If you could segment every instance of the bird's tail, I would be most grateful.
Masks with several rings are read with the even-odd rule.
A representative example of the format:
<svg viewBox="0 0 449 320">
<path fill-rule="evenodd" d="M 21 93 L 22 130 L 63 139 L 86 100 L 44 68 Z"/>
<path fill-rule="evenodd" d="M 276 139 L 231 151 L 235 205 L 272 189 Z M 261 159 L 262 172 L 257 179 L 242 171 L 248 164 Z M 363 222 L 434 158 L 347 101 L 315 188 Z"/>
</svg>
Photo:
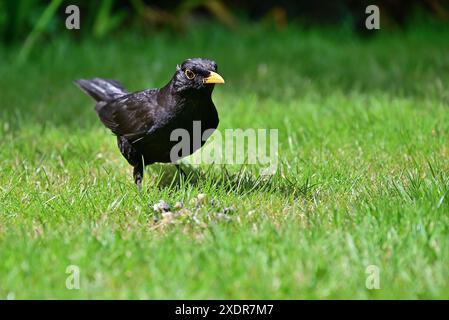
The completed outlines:
<svg viewBox="0 0 449 320">
<path fill-rule="evenodd" d="M 105 79 L 97 78 L 89 80 L 82 79 L 74 81 L 77 86 L 78 86 L 90 96 L 98 102 L 102 101 L 107 102 L 115 99 L 128 93 L 120 83 L 114 80 Z"/>
</svg>

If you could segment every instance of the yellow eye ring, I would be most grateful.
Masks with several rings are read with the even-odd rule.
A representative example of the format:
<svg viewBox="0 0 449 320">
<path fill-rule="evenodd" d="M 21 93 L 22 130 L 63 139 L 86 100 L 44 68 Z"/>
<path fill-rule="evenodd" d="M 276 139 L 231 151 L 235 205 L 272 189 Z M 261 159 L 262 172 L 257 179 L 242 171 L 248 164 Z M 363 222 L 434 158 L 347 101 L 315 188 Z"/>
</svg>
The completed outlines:
<svg viewBox="0 0 449 320">
<path fill-rule="evenodd" d="M 186 69 L 185 72 L 185 76 L 190 80 L 194 79 L 195 77 L 195 73 L 190 70 L 191 69 Z"/>
</svg>

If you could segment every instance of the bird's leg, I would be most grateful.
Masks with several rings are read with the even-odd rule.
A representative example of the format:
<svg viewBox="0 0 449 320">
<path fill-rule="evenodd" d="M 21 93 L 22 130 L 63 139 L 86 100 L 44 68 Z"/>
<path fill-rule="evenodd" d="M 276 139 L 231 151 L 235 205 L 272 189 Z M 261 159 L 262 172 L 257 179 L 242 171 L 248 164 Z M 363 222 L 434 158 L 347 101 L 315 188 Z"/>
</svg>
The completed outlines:
<svg viewBox="0 0 449 320">
<path fill-rule="evenodd" d="M 187 175 L 186 174 L 179 164 L 175 164 L 176 170 L 177 168 L 178 174 L 179 172 L 181 177 L 182 176 L 185 180 L 187 177 Z"/>
<path fill-rule="evenodd" d="M 125 137 L 121 136 L 117 136 L 117 144 L 122 154 L 126 159 L 131 166 L 133 166 L 133 175 L 135 183 L 141 192 L 142 187 L 143 171 L 144 167 L 144 163 L 141 155 Z"/>
<path fill-rule="evenodd" d="M 134 166 L 133 171 L 133 175 L 135 183 L 140 191 L 142 190 L 142 186 L 143 170 L 143 164 L 142 160 L 140 160 L 137 165 Z"/>
</svg>

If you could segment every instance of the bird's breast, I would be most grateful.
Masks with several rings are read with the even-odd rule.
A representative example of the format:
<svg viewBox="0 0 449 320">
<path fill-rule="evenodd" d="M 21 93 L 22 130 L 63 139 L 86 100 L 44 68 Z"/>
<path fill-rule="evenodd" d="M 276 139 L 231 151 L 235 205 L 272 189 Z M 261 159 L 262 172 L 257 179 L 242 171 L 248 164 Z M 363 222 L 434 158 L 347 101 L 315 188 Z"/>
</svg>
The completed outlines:
<svg viewBox="0 0 449 320">
<path fill-rule="evenodd" d="M 155 130 L 136 143 L 136 146 L 143 155 L 145 159 L 145 163 L 148 164 L 155 162 L 172 162 L 181 158 L 194 152 L 204 145 L 207 139 L 210 135 L 204 134 L 208 129 L 210 134 L 210 129 L 215 130 L 219 123 L 218 113 L 212 101 L 209 103 L 203 103 L 187 104 L 183 106 L 177 106 L 176 112 L 170 112 L 170 118 L 168 119 Z M 174 147 L 181 143 L 188 148 L 184 150 L 184 155 L 173 160 L 171 152 Z"/>
</svg>

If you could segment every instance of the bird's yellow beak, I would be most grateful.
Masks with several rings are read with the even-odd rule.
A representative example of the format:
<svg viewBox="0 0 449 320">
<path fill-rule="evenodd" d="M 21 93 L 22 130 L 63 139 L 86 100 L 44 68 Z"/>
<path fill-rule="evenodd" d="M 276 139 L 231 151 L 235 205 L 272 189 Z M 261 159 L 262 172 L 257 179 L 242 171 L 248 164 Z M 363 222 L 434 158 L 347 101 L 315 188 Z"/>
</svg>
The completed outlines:
<svg viewBox="0 0 449 320">
<path fill-rule="evenodd" d="M 219 74 L 212 71 L 211 70 L 209 76 L 203 79 L 203 83 L 209 83 L 220 84 L 225 83 L 225 80 Z"/>
</svg>

